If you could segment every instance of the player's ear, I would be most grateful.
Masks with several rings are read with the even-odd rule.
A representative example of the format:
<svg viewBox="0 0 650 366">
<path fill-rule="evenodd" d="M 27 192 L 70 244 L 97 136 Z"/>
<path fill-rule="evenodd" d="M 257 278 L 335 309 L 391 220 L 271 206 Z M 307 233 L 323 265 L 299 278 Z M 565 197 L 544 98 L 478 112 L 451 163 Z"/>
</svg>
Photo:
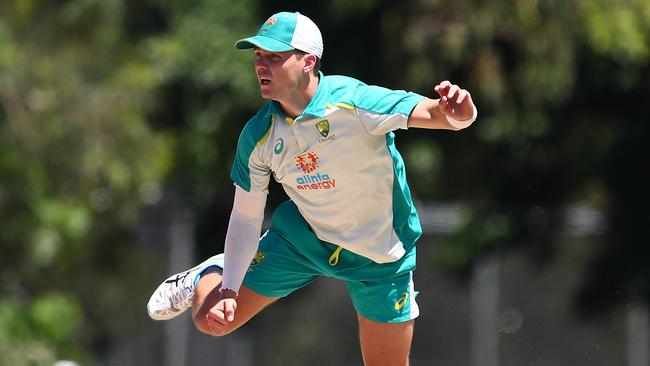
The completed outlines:
<svg viewBox="0 0 650 366">
<path fill-rule="evenodd" d="M 303 57 L 305 64 L 303 70 L 306 72 L 313 72 L 316 66 L 317 62 L 317 56 L 313 54 L 309 53 L 308 53 L 303 56 Z"/>
</svg>

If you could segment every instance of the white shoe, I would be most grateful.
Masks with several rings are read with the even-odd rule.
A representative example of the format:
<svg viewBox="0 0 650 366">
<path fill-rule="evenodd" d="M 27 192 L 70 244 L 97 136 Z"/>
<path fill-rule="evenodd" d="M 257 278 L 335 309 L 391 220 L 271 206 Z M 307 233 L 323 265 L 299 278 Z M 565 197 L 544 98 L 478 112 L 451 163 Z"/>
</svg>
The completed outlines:
<svg viewBox="0 0 650 366">
<path fill-rule="evenodd" d="M 152 295 L 147 305 L 148 315 L 155 320 L 166 320 L 171 319 L 179 315 L 191 307 L 195 288 L 195 281 L 197 276 L 206 269 L 211 266 L 216 266 L 223 269 L 224 254 L 219 254 L 209 258 L 195 267 L 176 274 L 171 276 L 159 285 Z"/>
</svg>

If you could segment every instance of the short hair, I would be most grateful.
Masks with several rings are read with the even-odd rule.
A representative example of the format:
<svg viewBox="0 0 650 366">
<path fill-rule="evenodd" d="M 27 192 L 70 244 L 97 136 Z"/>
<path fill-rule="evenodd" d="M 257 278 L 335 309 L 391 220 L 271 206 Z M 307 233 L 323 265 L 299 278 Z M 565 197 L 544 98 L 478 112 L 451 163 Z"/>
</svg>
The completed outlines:
<svg viewBox="0 0 650 366">
<path fill-rule="evenodd" d="M 321 59 L 317 56 L 314 53 L 314 55 L 316 58 L 316 63 L 314 69 L 313 69 L 315 77 L 316 76 L 318 76 L 321 66 Z M 297 49 L 294 51 L 302 56 L 309 54 L 310 53 L 300 50 Z"/>
</svg>

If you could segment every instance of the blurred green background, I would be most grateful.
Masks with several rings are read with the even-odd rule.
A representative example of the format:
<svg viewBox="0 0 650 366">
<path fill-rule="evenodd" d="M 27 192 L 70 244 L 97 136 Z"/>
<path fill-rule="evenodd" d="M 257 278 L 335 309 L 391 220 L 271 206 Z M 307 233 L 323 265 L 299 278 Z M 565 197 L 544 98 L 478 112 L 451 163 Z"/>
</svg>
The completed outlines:
<svg viewBox="0 0 650 366">
<path fill-rule="evenodd" d="M 448 79 L 470 90 L 479 110 L 479 121 L 463 132 L 411 130 L 396 133 L 426 234 L 419 243 L 416 277 L 421 311 L 412 351 L 412 365 L 648 365 L 648 306 L 650 283 L 647 230 L 650 225 L 647 140 L 650 135 L 647 107 L 650 100 L 650 3 L 646 0 L 458 0 L 274 2 L 209 0 L 2 0 L 0 10 L 0 366 L 51 365 L 65 359 L 80 365 L 361 365 L 354 313 L 343 286 L 325 279 L 276 304 L 230 337 L 218 339 L 201 335 L 191 327 L 188 314 L 169 323 L 148 320 L 144 304 L 162 278 L 222 249 L 233 191 L 229 173 L 238 134 L 246 121 L 263 104 L 256 86 L 251 53 L 233 49 L 235 40 L 252 34 L 269 15 L 280 10 L 301 11 L 319 24 L 324 37 L 323 73 L 350 75 L 366 82 L 433 96 L 433 84 Z M 275 184 L 268 212 L 286 197 Z"/>
</svg>

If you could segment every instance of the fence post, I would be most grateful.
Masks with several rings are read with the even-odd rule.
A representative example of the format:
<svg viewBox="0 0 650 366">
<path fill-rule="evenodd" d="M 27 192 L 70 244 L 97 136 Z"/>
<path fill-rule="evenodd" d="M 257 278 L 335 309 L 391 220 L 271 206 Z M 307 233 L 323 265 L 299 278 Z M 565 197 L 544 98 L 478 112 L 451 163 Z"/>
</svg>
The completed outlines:
<svg viewBox="0 0 650 366">
<path fill-rule="evenodd" d="M 628 366 L 650 366 L 650 320 L 647 305 L 639 303 L 633 303 L 628 307 L 627 316 L 627 352 Z"/>
<path fill-rule="evenodd" d="M 169 249 L 168 274 L 172 274 L 193 266 L 194 256 L 193 216 L 190 210 L 173 202 L 168 209 L 171 209 L 170 218 L 170 225 L 168 230 L 169 240 Z M 190 334 L 192 324 L 187 317 L 180 317 L 176 319 L 165 322 L 165 344 L 164 365 L 167 366 L 187 365 Z"/>
<path fill-rule="evenodd" d="M 471 326 L 471 366 L 498 366 L 498 353 L 499 335 L 498 331 L 499 285 L 499 260 L 497 255 L 491 255 L 482 258 L 476 263 L 473 269 L 470 288 Z"/>
</svg>

